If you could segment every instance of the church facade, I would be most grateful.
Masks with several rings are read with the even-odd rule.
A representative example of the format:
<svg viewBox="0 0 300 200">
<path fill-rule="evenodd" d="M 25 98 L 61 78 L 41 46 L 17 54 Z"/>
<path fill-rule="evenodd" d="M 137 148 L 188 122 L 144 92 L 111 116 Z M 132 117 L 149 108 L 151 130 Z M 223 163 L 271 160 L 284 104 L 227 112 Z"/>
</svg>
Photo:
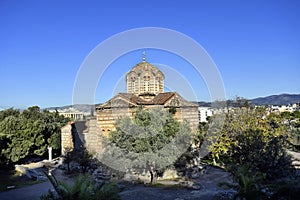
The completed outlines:
<svg viewBox="0 0 300 200">
<path fill-rule="evenodd" d="M 132 68 L 126 75 L 126 83 L 127 93 L 120 93 L 105 103 L 97 107 L 96 106 L 97 123 L 103 135 L 108 135 L 111 131 L 115 130 L 115 123 L 118 118 L 125 116 L 133 117 L 134 113 L 138 107 L 142 106 L 146 109 L 157 108 L 157 107 L 166 110 L 172 108 L 176 108 L 175 118 L 179 121 L 187 121 L 194 133 L 196 131 L 199 123 L 198 105 L 187 101 L 176 92 L 164 92 L 164 75 L 157 67 L 146 61 L 144 56 L 143 60 Z"/>
<path fill-rule="evenodd" d="M 144 56 L 142 61 L 133 67 L 126 75 L 126 80 L 127 92 L 118 94 L 108 101 L 107 102 L 96 107 L 96 116 L 89 117 L 82 121 L 76 121 L 61 128 L 61 137 L 62 155 L 69 149 L 85 147 L 91 152 L 101 155 L 102 151 L 103 151 L 102 136 L 107 136 L 111 131 L 115 130 L 115 123 L 118 118 L 125 116 L 133 117 L 136 109 L 142 106 L 146 109 L 159 108 L 166 110 L 172 108 L 176 108 L 175 117 L 178 121 L 182 121 L 186 120 L 189 124 L 194 133 L 197 130 L 199 122 L 198 105 L 187 101 L 176 92 L 164 92 L 164 75 L 157 67 L 146 61 Z"/>
</svg>

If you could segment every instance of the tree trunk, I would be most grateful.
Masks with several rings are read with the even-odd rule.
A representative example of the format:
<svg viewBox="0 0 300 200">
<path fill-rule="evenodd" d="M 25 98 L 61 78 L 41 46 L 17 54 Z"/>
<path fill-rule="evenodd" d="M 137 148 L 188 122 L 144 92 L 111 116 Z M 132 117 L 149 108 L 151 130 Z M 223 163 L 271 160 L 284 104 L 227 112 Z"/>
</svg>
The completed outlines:
<svg viewBox="0 0 300 200">
<path fill-rule="evenodd" d="M 152 184 L 156 184 L 157 182 L 157 172 L 154 170 L 150 170 L 151 179 L 150 183 Z"/>
</svg>

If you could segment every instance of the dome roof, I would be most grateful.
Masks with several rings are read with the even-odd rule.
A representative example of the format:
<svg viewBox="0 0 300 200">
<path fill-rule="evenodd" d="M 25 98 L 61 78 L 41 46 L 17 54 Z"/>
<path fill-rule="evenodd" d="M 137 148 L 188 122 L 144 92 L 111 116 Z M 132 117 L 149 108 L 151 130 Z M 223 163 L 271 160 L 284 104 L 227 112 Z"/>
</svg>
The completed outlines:
<svg viewBox="0 0 300 200">
<path fill-rule="evenodd" d="M 144 61 L 143 61 L 139 63 L 134 66 L 127 74 L 128 75 L 132 73 L 136 73 L 138 75 L 148 72 L 153 74 L 154 75 L 160 74 L 164 79 L 164 74 L 155 66 L 148 62 Z"/>
<path fill-rule="evenodd" d="M 127 90 L 128 93 L 133 93 L 137 95 L 144 94 L 153 94 L 158 95 L 156 94 L 164 92 L 164 74 L 155 66 L 145 61 L 145 58 L 143 58 L 142 62 L 141 62 L 137 64 L 126 74 Z"/>
</svg>

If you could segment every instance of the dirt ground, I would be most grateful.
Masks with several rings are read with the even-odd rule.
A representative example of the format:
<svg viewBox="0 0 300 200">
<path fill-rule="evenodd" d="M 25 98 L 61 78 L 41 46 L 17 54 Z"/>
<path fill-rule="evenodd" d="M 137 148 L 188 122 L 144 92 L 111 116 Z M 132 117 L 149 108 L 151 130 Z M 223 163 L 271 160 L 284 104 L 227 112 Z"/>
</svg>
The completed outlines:
<svg viewBox="0 0 300 200">
<path fill-rule="evenodd" d="M 218 185 L 221 182 L 233 183 L 232 178 L 229 173 L 225 172 L 221 169 L 216 168 L 212 167 L 208 167 L 206 171 L 202 176 L 198 178 L 193 180 L 195 182 L 201 185 L 200 189 L 197 190 L 179 187 L 175 187 L 175 182 L 171 187 L 170 185 L 155 187 L 151 187 L 143 185 L 129 185 L 120 193 L 122 200 L 134 200 L 138 199 L 145 200 L 151 200 L 155 199 L 164 200 L 197 200 L 201 199 L 208 200 L 213 199 L 219 193 L 226 191 L 226 190 L 219 188 Z M 167 182 L 170 183 L 170 181 Z"/>
<path fill-rule="evenodd" d="M 219 192 L 225 191 L 217 187 L 218 183 L 223 182 L 227 182 L 231 183 L 232 179 L 229 174 L 218 168 L 208 167 L 205 173 L 198 178 L 193 180 L 194 182 L 199 183 L 201 187 L 197 190 L 179 187 L 175 185 L 179 183 L 170 181 L 163 183 L 168 185 L 150 186 L 139 184 L 129 184 L 127 183 L 123 185 L 123 189 L 120 194 L 122 200 L 157 200 L 155 199 L 164 200 L 186 200 L 203 199 L 207 200 L 214 199 L 214 196 Z M 42 194 L 45 194 L 52 187 L 49 181 L 46 182 L 7 191 L 0 193 L 0 199 L 3 200 L 24 200 L 22 199 L 38 200 Z M 57 178 L 58 180 L 66 182 L 70 184 L 74 183 L 74 177 L 69 177 L 64 175 L 62 170 L 56 169 L 53 173 Z"/>
</svg>

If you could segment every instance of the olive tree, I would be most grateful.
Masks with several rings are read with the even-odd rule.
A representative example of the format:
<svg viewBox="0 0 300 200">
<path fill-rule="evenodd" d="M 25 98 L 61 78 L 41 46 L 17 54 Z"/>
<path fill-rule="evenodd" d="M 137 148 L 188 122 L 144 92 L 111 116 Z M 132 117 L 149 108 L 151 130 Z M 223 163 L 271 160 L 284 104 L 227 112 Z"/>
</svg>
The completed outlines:
<svg viewBox="0 0 300 200">
<path fill-rule="evenodd" d="M 158 170 L 162 170 L 167 166 L 172 165 L 181 154 L 185 152 L 186 148 L 189 146 L 191 137 L 191 130 L 186 122 L 181 123 L 174 119 L 172 112 L 168 112 L 157 109 L 146 110 L 139 108 L 132 119 L 125 117 L 119 119 L 116 123 L 116 131 L 111 132 L 109 136 L 109 145 L 106 146 L 106 151 L 103 156 L 111 160 L 106 160 L 116 167 L 122 166 L 122 170 L 148 171 L 151 176 L 150 183 L 155 183 Z"/>
</svg>

